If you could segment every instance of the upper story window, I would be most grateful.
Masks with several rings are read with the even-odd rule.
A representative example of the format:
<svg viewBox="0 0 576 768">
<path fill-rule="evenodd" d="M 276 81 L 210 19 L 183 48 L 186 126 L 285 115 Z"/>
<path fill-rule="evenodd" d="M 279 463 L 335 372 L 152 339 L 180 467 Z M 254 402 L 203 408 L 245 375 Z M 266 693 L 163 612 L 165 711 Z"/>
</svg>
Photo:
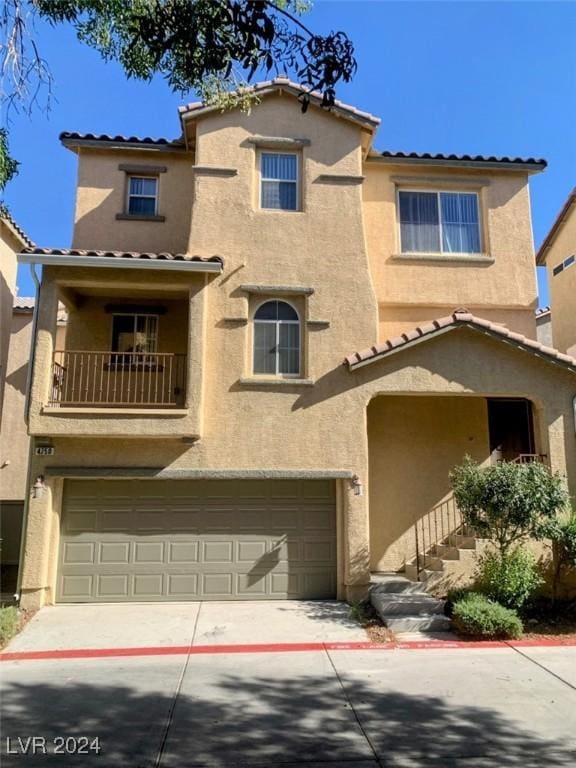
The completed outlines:
<svg viewBox="0 0 576 768">
<path fill-rule="evenodd" d="M 257 310 L 254 316 L 254 343 L 253 370 L 255 374 L 298 376 L 300 372 L 300 323 L 298 313 L 288 302 L 274 300 L 265 302 Z"/>
<path fill-rule="evenodd" d="M 129 176 L 128 181 L 128 191 L 127 214 L 137 216 L 156 216 L 158 209 L 158 177 Z"/>
<path fill-rule="evenodd" d="M 157 353 L 158 327 L 158 317 L 154 315 L 128 314 L 114 314 L 112 321 L 112 351 L 127 353 Z"/>
<path fill-rule="evenodd" d="M 481 243 L 478 195 L 473 193 L 399 190 L 398 194 L 401 244 L 402 253 L 460 253 L 465 254 L 481 252 Z"/>
<path fill-rule="evenodd" d="M 290 210 L 295 211 L 299 209 L 299 159 L 297 153 L 261 152 L 260 157 L 260 206 L 264 209 Z"/>
<path fill-rule="evenodd" d="M 556 276 L 562 272 L 569 267 L 576 263 L 576 255 L 574 254 L 565 259 L 563 262 L 561 262 L 553 268 L 553 276 Z"/>
</svg>

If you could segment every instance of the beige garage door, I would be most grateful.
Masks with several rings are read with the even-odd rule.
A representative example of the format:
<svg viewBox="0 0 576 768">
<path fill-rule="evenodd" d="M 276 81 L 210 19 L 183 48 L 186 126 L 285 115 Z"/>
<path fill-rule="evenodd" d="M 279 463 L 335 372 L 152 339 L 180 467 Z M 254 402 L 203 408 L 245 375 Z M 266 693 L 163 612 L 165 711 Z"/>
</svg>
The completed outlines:
<svg viewBox="0 0 576 768">
<path fill-rule="evenodd" d="M 288 598 L 334 598 L 336 591 L 336 519 L 333 481 L 313 480 L 236 481 L 74 480 L 65 483 L 57 596 L 60 602 L 97 602 L 122 601 L 281 599 Z"/>
</svg>

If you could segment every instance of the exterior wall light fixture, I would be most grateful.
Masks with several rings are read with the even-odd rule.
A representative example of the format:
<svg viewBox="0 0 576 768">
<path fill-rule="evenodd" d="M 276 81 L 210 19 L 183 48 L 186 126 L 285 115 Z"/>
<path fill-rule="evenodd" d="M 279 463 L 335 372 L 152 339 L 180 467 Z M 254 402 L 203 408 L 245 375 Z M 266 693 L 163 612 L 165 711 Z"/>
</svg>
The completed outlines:
<svg viewBox="0 0 576 768">
<path fill-rule="evenodd" d="M 358 475 L 356 473 L 351 479 L 351 484 L 355 496 L 363 496 L 363 485 Z"/>
</svg>

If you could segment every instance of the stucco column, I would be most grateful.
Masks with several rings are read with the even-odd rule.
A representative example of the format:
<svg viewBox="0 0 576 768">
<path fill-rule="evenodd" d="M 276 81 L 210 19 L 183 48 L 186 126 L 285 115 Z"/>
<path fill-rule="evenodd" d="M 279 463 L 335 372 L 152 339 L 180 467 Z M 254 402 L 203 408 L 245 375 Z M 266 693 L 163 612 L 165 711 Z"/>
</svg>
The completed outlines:
<svg viewBox="0 0 576 768">
<path fill-rule="evenodd" d="M 546 429 L 550 466 L 552 471 L 566 476 L 568 484 L 572 497 L 576 499 L 576 440 L 574 420 L 571 401 L 567 401 L 564 411 L 546 405 L 540 412 Z"/>
<path fill-rule="evenodd" d="M 206 307 L 207 279 L 204 275 L 202 281 L 194 285 L 189 291 L 188 342 L 187 346 L 188 358 L 186 362 L 187 370 L 186 403 L 192 418 L 192 432 L 194 436 L 200 437 L 202 433 L 203 411 L 203 387 L 204 353 L 206 326 L 206 320 L 205 315 Z"/>
<path fill-rule="evenodd" d="M 28 510 L 24 535 L 25 543 L 20 590 L 20 606 L 27 610 L 34 610 L 54 601 L 54 588 L 55 584 L 59 526 L 57 524 L 61 485 L 60 481 L 44 482 L 44 487 L 29 488 Z M 39 480 L 42 476 L 37 467 L 33 467 L 31 478 L 32 485 L 39 485 Z"/>
<path fill-rule="evenodd" d="M 52 377 L 52 361 L 55 343 L 57 324 L 58 300 L 58 288 L 54 282 L 45 276 L 42 281 L 38 311 L 37 326 L 33 362 L 34 367 L 31 385 L 31 409 L 37 414 L 47 402 L 53 382 Z"/>
<path fill-rule="evenodd" d="M 343 556 L 345 597 L 348 602 L 358 602 L 366 597 L 370 581 L 369 519 L 368 514 L 368 496 L 366 487 L 362 485 L 362 495 L 356 495 L 353 485 L 346 481 L 343 485 L 343 524 L 344 532 L 343 543 L 344 547 Z"/>
</svg>

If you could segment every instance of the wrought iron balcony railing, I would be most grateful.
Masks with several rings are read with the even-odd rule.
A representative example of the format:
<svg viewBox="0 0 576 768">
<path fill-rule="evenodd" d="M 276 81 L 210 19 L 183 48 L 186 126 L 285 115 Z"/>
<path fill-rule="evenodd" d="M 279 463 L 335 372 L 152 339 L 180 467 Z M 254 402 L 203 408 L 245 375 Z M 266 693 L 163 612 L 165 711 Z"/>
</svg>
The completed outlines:
<svg viewBox="0 0 576 768">
<path fill-rule="evenodd" d="M 82 407 L 183 408 L 185 404 L 187 358 L 185 354 L 158 353 L 79 351 L 55 351 L 52 368 L 52 385 L 49 402 L 50 407 Z"/>
</svg>

